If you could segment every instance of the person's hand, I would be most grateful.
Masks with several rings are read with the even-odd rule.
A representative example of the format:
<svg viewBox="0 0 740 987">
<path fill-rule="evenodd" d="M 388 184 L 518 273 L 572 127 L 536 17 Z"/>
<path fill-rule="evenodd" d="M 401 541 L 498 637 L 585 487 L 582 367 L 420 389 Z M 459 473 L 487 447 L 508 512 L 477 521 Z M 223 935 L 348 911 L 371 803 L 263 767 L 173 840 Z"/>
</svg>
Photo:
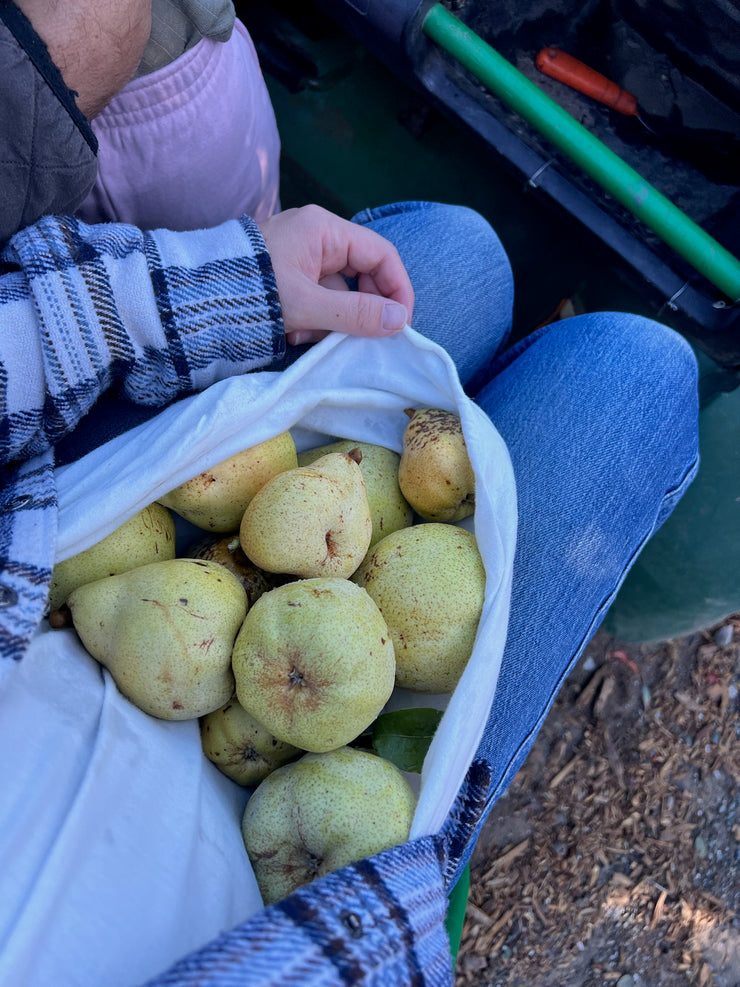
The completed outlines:
<svg viewBox="0 0 740 987">
<path fill-rule="evenodd" d="M 310 205 L 279 213 L 259 224 L 271 258 L 281 304 L 287 342 L 293 345 L 317 341 L 333 330 L 359 336 L 385 336 L 400 331 L 412 318 L 414 295 L 408 275 L 394 246 L 381 236 L 366 228 L 340 218 L 318 206 Z M 348 291 L 343 277 L 357 278 L 358 291 Z"/>
</svg>

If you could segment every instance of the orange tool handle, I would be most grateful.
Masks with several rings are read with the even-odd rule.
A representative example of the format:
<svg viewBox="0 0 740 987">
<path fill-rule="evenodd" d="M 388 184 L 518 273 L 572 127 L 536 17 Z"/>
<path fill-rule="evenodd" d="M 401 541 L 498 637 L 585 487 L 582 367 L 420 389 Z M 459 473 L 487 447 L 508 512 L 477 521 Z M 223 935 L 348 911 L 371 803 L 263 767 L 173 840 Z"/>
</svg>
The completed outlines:
<svg viewBox="0 0 740 987">
<path fill-rule="evenodd" d="M 638 115 L 638 105 L 635 96 L 577 59 L 554 47 L 546 47 L 539 51 L 535 59 L 536 68 L 546 75 L 559 81 L 625 115 Z"/>
</svg>

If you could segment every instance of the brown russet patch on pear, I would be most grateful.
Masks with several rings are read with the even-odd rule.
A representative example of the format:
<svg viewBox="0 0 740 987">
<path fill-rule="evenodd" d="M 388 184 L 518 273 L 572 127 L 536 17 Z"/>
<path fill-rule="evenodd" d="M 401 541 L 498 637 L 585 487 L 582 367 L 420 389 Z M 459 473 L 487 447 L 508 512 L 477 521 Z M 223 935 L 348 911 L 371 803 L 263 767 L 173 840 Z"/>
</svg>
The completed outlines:
<svg viewBox="0 0 740 987">
<path fill-rule="evenodd" d="M 327 559 L 333 558 L 337 556 L 336 544 L 331 531 L 327 531 L 325 537 L 327 548 Z"/>
<path fill-rule="evenodd" d="M 244 763 L 254 764 L 258 762 L 267 763 L 266 759 L 261 755 L 251 743 L 236 743 L 228 741 L 223 745 L 223 749 L 211 749 L 211 754 L 223 764 L 233 767 L 237 767 Z M 211 726 L 207 723 L 203 728 L 203 737 L 208 737 L 211 733 Z M 224 707 L 224 712 L 228 711 L 232 706 Z M 278 743 L 273 738 L 273 747 Z"/>
<path fill-rule="evenodd" d="M 311 595 L 319 599 L 325 596 L 332 596 L 333 594 L 331 589 L 316 587 L 318 586 L 311 586 L 310 591 Z"/>
<path fill-rule="evenodd" d="M 254 745 L 250 743 L 243 743 L 239 744 L 227 742 L 224 746 L 224 751 L 217 751 L 213 752 L 220 757 L 225 755 L 225 764 L 229 766 L 236 767 L 242 764 L 247 763 L 251 765 L 260 764 L 268 764 L 267 759 L 257 751 Z M 273 746 L 277 746 L 277 741 L 273 740 Z M 210 732 L 208 727 L 206 727 L 206 733 Z"/>
<path fill-rule="evenodd" d="M 165 685 L 171 685 L 174 680 L 172 673 L 169 666 L 164 666 L 157 675 L 156 679 L 161 682 Z"/>
<path fill-rule="evenodd" d="M 451 413 L 439 409 L 423 409 L 426 417 L 414 420 L 414 428 L 407 431 L 407 442 L 409 446 L 418 449 L 430 442 L 437 442 L 443 433 L 457 435 L 461 433 L 461 427 L 459 418 Z M 405 414 L 412 420 L 419 409 L 405 408 Z"/>
<path fill-rule="evenodd" d="M 319 678 L 315 673 L 311 676 L 304 671 L 304 657 L 301 651 L 293 649 L 268 657 L 263 652 L 254 656 L 264 666 L 264 682 L 271 690 L 275 699 L 289 712 L 294 709 L 297 700 L 303 708 L 314 709 L 322 705 L 321 690 L 327 685 L 324 677 Z M 264 664 L 266 657 L 270 663 Z"/>
<path fill-rule="evenodd" d="M 172 611 L 173 607 L 158 600 L 153 598 L 141 597 L 141 602 L 153 604 L 156 607 L 165 615 L 167 621 L 173 628 L 180 638 L 180 632 L 176 625 Z M 175 606 L 175 609 L 182 609 L 190 616 L 196 619 L 201 620 L 207 619 L 206 615 L 194 612 L 188 608 L 188 598 L 181 598 Z"/>
</svg>

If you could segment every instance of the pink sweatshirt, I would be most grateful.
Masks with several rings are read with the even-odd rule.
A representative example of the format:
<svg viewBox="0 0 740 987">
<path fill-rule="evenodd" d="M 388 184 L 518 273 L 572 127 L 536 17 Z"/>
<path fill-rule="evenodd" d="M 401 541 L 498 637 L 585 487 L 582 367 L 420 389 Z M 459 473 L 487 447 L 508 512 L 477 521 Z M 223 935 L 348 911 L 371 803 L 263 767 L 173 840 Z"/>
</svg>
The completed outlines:
<svg viewBox="0 0 740 987">
<path fill-rule="evenodd" d="M 77 214 L 88 223 L 111 221 L 130 223 L 145 229 L 163 228 L 182 230 L 211 227 L 246 213 L 258 222 L 279 210 L 279 164 L 280 144 L 275 118 L 253 43 L 238 18 L 230 39 L 224 43 L 203 39 L 168 66 L 130 82 L 91 124 L 100 144 L 97 182 Z"/>
</svg>

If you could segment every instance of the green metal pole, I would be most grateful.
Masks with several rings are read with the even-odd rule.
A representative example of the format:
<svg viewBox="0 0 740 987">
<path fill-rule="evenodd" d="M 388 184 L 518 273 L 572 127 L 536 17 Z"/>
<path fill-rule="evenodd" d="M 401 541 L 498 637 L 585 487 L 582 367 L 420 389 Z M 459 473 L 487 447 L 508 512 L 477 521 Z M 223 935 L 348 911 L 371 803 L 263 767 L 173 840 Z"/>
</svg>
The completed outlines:
<svg viewBox="0 0 740 987">
<path fill-rule="evenodd" d="M 740 261 L 686 215 L 474 32 L 438 3 L 431 7 L 423 22 L 422 29 L 428 37 L 451 55 L 484 85 L 548 139 L 720 290 L 732 301 L 740 300 Z"/>
</svg>

